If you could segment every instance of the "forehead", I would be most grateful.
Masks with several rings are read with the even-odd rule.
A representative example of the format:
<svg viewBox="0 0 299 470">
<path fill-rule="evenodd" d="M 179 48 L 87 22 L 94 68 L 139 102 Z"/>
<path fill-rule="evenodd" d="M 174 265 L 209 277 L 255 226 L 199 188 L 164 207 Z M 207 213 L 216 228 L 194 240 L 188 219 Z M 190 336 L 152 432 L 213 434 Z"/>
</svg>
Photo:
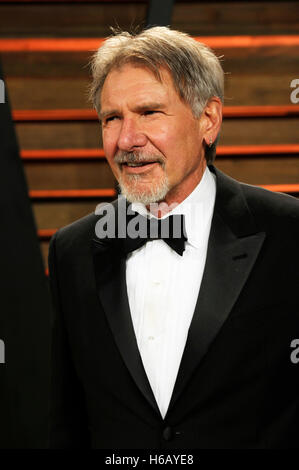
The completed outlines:
<svg viewBox="0 0 299 470">
<path fill-rule="evenodd" d="M 170 72 L 164 68 L 160 68 L 159 71 L 160 79 L 153 71 L 146 67 L 133 64 L 125 64 L 118 68 L 112 69 L 107 76 L 102 89 L 101 96 L 101 106 L 110 106 L 115 101 L 127 99 L 148 99 L 152 101 L 153 97 L 165 100 L 173 99 L 179 95 L 176 92 Z"/>
</svg>

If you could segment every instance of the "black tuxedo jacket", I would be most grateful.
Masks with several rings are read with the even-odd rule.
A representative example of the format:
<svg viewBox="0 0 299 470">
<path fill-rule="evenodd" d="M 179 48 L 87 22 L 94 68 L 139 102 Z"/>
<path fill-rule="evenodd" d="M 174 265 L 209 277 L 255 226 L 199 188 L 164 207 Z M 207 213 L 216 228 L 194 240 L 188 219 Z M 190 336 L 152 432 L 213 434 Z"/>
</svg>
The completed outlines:
<svg viewBox="0 0 299 470">
<path fill-rule="evenodd" d="M 111 245 L 95 242 L 95 225 L 99 216 L 91 214 L 58 231 L 51 240 L 49 259 L 50 279 L 55 307 L 52 336 L 52 377 L 50 415 L 50 448 L 88 447 L 109 449 L 142 448 L 146 449 L 275 448 L 299 448 L 299 365 L 291 361 L 291 341 L 299 337 L 299 287 L 298 278 L 299 256 L 299 202 L 295 198 L 237 182 L 210 165 L 210 170 L 216 174 L 217 192 L 203 279 L 168 412 L 164 420 L 160 414 L 140 357 L 130 315 L 125 278 L 125 258 L 117 251 L 117 243 Z"/>
</svg>

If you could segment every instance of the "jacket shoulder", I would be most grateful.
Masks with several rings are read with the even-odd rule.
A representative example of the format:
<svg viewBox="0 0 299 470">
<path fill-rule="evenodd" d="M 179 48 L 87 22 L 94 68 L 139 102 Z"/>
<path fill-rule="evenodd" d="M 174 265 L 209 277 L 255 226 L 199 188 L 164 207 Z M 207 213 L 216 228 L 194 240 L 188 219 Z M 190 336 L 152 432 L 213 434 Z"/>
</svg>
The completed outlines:
<svg viewBox="0 0 299 470">
<path fill-rule="evenodd" d="M 54 243 L 61 253 L 65 253 L 64 254 L 76 251 L 77 253 L 90 246 L 90 242 L 95 236 L 95 230 L 96 224 L 103 212 L 103 208 L 110 206 L 116 207 L 117 203 L 117 199 L 111 203 L 107 202 L 99 205 L 96 211 L 85 216 L 59 229 L 52 237 L 50 243 L 50 251 Z M 102 210 L 99 211 L 99 206 Z"/>
<path fill-rule="evenodd" d="M 258 186 L 245 183 L 234 179 L 221 171 L 216 167 L 210 164 L 209 168 L 217 177 L 217 184 L 221 189 L 221 197 L 224 198 L 225 202 L 241 197 L 245 202 L 253 215 L 260 216 L 268 218 L 285 217 L 297 220 L 298 222 L 299 214 L 299 199 L 293 196 L 284 193 L 271 191 Z"/>
<path fill-rule="evenodd" d="M 222 172 L 214 166 L 209 166 L 210 170 L 216 175 L 216 183 L 217 189 L 216 196 L 217 210 L 228 220 L 230 225 L 239 233 L 251 231 L 264 231 L 269 234 L 272 233 L 288 234 L 295 237 L 299 235 L 299 200 L 292 196 L 282 193 L 271 191 L 261 187 L 241 182 L 236 180 Z"/>
<path fill-rule="evenodd" d="M 239 183 L 248 205 L 253 213 L 261 217 L 276 218 L 286 218 L 299 222 L 299 201 L 296 197 L 283 193 L 271 191 L 263 188 L 243 183 Z"/>
</svg>

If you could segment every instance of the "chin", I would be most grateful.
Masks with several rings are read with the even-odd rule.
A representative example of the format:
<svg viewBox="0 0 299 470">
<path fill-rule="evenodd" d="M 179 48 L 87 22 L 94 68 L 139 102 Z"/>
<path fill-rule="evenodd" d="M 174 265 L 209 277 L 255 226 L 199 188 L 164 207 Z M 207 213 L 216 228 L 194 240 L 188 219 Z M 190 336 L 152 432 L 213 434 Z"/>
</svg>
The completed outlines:
<svg viewBox="0 0 299 470">
<path fill-rule="evenodd" d="M 165 177 L 157 183 L 153 183 L 148 185 L 141 184 L 137 178 L 129 183 L 125 182 L 120 177 L 119 184 L 120 189 L 122 195 L 131 203 L 140 203 L 146 205 L 159 202 L 164 200 L 166 196 L 170 189 L 167 177 Z"/>
</svg>

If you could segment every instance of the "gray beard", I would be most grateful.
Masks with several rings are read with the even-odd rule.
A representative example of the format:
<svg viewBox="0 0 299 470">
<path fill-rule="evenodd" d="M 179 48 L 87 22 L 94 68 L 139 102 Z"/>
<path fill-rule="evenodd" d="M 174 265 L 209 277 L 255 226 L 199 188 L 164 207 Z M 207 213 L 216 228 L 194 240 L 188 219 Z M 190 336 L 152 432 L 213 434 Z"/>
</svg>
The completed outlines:
<svg viewBox="0 0 299 470">
<path fill-rule="evenodd" d="M 167 176 L 164 176 L 159 183 L 154 184 L 146 190 L 142 190 L 138 189 L 139 182 L 141 181 L 142 176 L 136 175 L 130 175 L 129 177 L 132 184 L 124 183 L 122 176 L 119 180 L 119 185 L 122 195 L 126 198 L 128 202 L 133 203 L 140 203 L 146 205 L 153 203 L 159 202 L 164 200 L 170 188 Z"/>
</svg>

